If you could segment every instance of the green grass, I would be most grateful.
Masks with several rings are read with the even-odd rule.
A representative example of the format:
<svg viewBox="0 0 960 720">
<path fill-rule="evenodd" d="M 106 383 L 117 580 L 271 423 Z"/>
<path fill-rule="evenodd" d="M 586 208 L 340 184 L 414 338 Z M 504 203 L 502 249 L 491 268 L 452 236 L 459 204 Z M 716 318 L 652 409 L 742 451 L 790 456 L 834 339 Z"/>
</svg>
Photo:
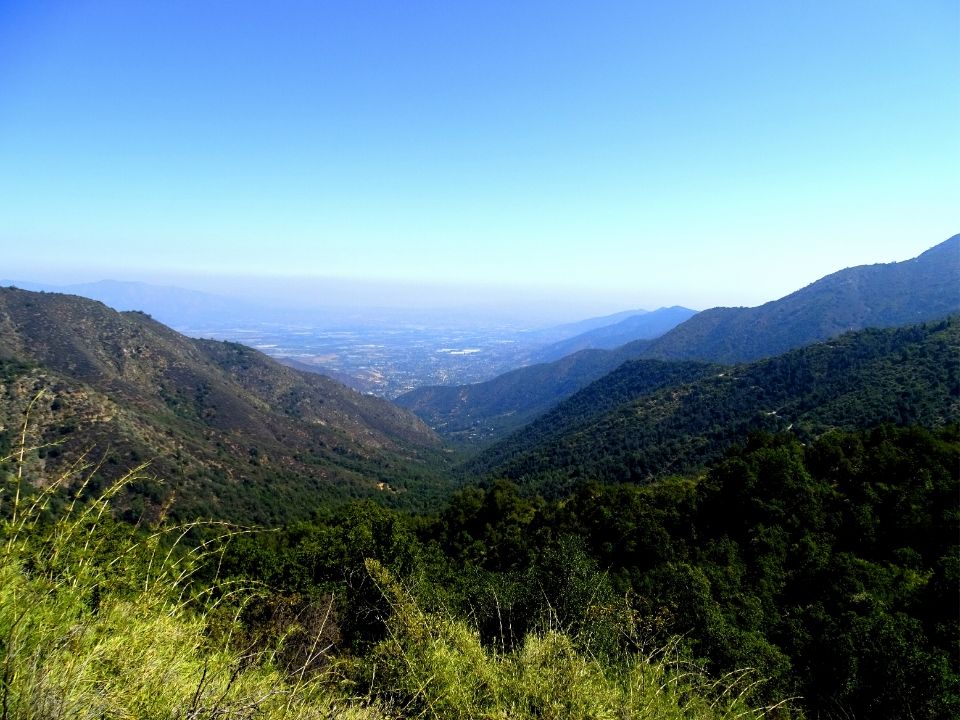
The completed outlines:
<svg viewBox="0 0 960 720">
<path fill-rule="evenodd" d="M 743 671 L 713 682 L 699 669 L 662 650 L 647 656 L 636 654 L 615 661 L 597 658 L 577 646 L 576 638 L 554 629 L 528 634 L 518 649 L 504 653 L 482 646 L 479 634 L 461 619 L 422 612 L 412 594 L 377 561 L 367 561 L 367 569 L 389 602 L 393 614 L 387 619 L 388 637 L 374 648 L 370 662 L 371 686 L 404 717 L 475 719 L 539 718 L 543 720 L 573 720 L 635 718 L 671 720 L 708 720 L 760 718 L 778 711 L 781 717 L 790 717 L 784 705 L 761 709 L 750 708 L 743 699 L 751 688 L 751 672 Z"/>
<path fill-rule="evenodd" d="M 47 510 L 69 478 L 33 495 L 22 494 L 20 478 L 13 479 L 3 512 L 0 557 L 0 659 L 2 663 L 0 719 L 45 720 L 56 718 L 327 718 L 337 698 L 324 683 L 328 678 L 281 670 L 275 660 L 281 644 L 252 651 L 233 643 L 229 623 L 223 624 L 220 605 L 250 591 L 221 586 L 198 588 L 191 582 L 194 571 L 220 543 L 205 543 L 192 548 L 180 547 L 192 526 L 169 526 L 146 530 L 114 522 L 109 515 L 109 499 L 137 477 L 134 471 L 90 503 L 69 502 L 59 517 L 47 518 Z M 359 707 L 355 717 L 371 717 Z"/>
</svg>

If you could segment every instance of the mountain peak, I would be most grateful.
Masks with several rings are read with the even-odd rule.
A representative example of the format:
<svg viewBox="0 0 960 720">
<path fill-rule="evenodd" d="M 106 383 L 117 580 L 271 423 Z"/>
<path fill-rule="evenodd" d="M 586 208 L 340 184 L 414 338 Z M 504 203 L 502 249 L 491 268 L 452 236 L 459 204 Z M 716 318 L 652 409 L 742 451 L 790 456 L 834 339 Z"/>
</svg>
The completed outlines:
<svg viewBox="0 0 960 720">
<path fill-rule="evenodd" d="M 665 359 L 693 359 L 723 362 L 744 362 L 778 354 L 811 342 L 823 340 L 849 330 L 870 327 L 886 327 L 938 319 L 960 310 L 960 236 L 954 236 L 915 258 L 901 262 L 855 266 L 832 273 L 782 298 L 751 308 L 715 308 L 702 312 L 651 343 L 644 351 L 644 356 Z"/>
</svg>

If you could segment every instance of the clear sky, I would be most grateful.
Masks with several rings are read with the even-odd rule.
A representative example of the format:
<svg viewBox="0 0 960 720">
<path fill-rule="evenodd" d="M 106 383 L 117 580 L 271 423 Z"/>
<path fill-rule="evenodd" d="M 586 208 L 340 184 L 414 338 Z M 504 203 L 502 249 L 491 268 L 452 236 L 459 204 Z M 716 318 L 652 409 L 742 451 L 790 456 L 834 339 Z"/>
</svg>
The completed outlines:
<svg viewBox="0 0 960 720">
<path fill-rule="evenodd" d="M 0 16 L 0 276 L 37 280 L 153 279 L 218 275 L 312 276 L 408 283 L 559 289 L 569 297 L 593 295 L 614 310 L 623 307 L 750 305 L 776 298 L 844 266 L 906 259 L 960 231 L 960 4 L 956 0 L 567 2 L 371 1 L 1 0 Z"/>
</svg>

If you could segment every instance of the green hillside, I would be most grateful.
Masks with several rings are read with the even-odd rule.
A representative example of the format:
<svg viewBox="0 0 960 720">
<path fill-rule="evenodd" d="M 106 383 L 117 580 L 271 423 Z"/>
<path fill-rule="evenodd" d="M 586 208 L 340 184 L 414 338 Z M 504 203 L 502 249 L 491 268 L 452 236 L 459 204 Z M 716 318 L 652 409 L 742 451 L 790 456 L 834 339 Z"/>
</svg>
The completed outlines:
<svg viewBox="0 0 960 720">
<path fill-rule="evenodd" d="M 396 404 L 414 413 L 444 437 L 466 445 L 481 445 L 501 437 L 526 424 L 565 397 L 615 369 L 626 357 L 614 352 L 599 350 L 583 350 L 555 362 L 538 364 L 517 369 L 482 383 L 458 386 L 432 386 L 415 389 L 395 399 Z"/>
<path fill-rule="evenodd" d="M 804 440 L 829 430 L 862 428 L 885 422 L 939 426 L 960 419 L 960 318 L 937 323 L 896 329 L 859 331 L 766 360 L 713 371 L 706 377 L 680 382 L 649 393 L 633 383 L 646 372 L 647 361 L 631 362 L 559 405 L 556 409 L 469 462 L 468 473 L 510 478 L 556 495 L 583 481 L 644 482 L 664 474 L 690 471 L 720 456 L 731 445 L 753 430 L 787 431 Z M 626 398 L 611 410 L 609 398 Z"/>
<path fill-rule="evenodd" d="M 655 705 L 623 705 L 612 715 L 577 708 L 564 686 L 591 703 L 615 696 L 598 684 L 583 685 L 592 672 L 585 667 L 569 676 L 569 658 L 594 657 L 606 678 L 622 678 L 622 668 L 642 657 L 673 657 L 696 678 L 703 671 L 739 687 L 733 693 L 755 707 L 780 706 L 767 717 L 880 720 L 896 716 L 940 720 L 960 712 L 956 606 L 960 477 L 960 437 L 955 426 L 936 431 L 888 426 L 852 433 L 832 431 L 805 445 L 792 435 L 753 434 L 698 477 L 668 478 L 644 485 L 584 483 L 573 493 L 548 501 L 505 481 L 462 490 L 437 516 L 416 518 L 366 503 L 344 508 L 268 536 L 237 538 L 217 567 L 230 578 L 258 577 L 277 591 L 273 603 L 297 603 L 311 592 L 336 597 L 340 648 L 363 656 L 368 648 L 417 641 L 419 649 L 407 657 L 417 682 L 396 686 L 401 698 L 452 679 L 476 698 L 475 717 L 525 717 L 526 704 L 488 705 L 495 677 L 475 642 L 500 658 L 541 657 L 529 641 L 544 631 L 563 633 L 571 645 L 553 645 L 556 663 L 539 675 L 546 698 L 567 698 L 540 717 L 660 717 Z M 385 601 L 378 583 L 369 580 L 370 557 L 404 583 L 396 589 L 419 600 Z M 464 617 L 473 631 L 452 648 L 449 634 L 428 629 L 434 612 L 453 626 Z M 401 631 L 381 621 L 400 608 L 412 626 Z M 512 665 L 517 680 L 531 677 L 522 667 Z M 682 693 L 695 705 L 703 689 Z M 427 717 L 447 715 L 416 706 Z M 261 609 L 249 621 L 270 616 Z"/>
</svg>

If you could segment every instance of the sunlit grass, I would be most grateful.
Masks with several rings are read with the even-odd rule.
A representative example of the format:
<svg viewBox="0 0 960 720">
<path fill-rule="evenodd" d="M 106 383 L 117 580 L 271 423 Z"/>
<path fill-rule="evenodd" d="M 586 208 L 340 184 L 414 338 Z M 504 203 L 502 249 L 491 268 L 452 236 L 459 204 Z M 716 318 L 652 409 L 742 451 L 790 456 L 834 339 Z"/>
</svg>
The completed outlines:
<svg viewBox="0 0 960 720">
<path fill-rule="evenodd" d="M 711 681 L 701 669 L 684 661 L 668 647 L 648 656 L 636 654 L 623 657 L 620 661 L 602 660 L 577 647 L 576 638 L 554 629 L 527 635 L 519 648 L 505 653 L 482 646 L 479 634 L 460 619 L 422 612 L 411 593 L 376 561 L 369 560 L 366 567 L 390 603 L 392 614 L 387 621 L 389 635 L 372 653 L 376 675 L 372 683 L 382 697 L 390 698 L 402 716 L 437 718 L 526 718 L 581 720 L 611 718 L 648 718 L 662 720 L 710 720 L 757 719 L 778 711 L 781 718 L 790 716 L 784 705 L 756 709 L 745 701 L 751 686 L 758 681 L 749 670 L 732 674 L 719 681 Z"/>
</svg>

